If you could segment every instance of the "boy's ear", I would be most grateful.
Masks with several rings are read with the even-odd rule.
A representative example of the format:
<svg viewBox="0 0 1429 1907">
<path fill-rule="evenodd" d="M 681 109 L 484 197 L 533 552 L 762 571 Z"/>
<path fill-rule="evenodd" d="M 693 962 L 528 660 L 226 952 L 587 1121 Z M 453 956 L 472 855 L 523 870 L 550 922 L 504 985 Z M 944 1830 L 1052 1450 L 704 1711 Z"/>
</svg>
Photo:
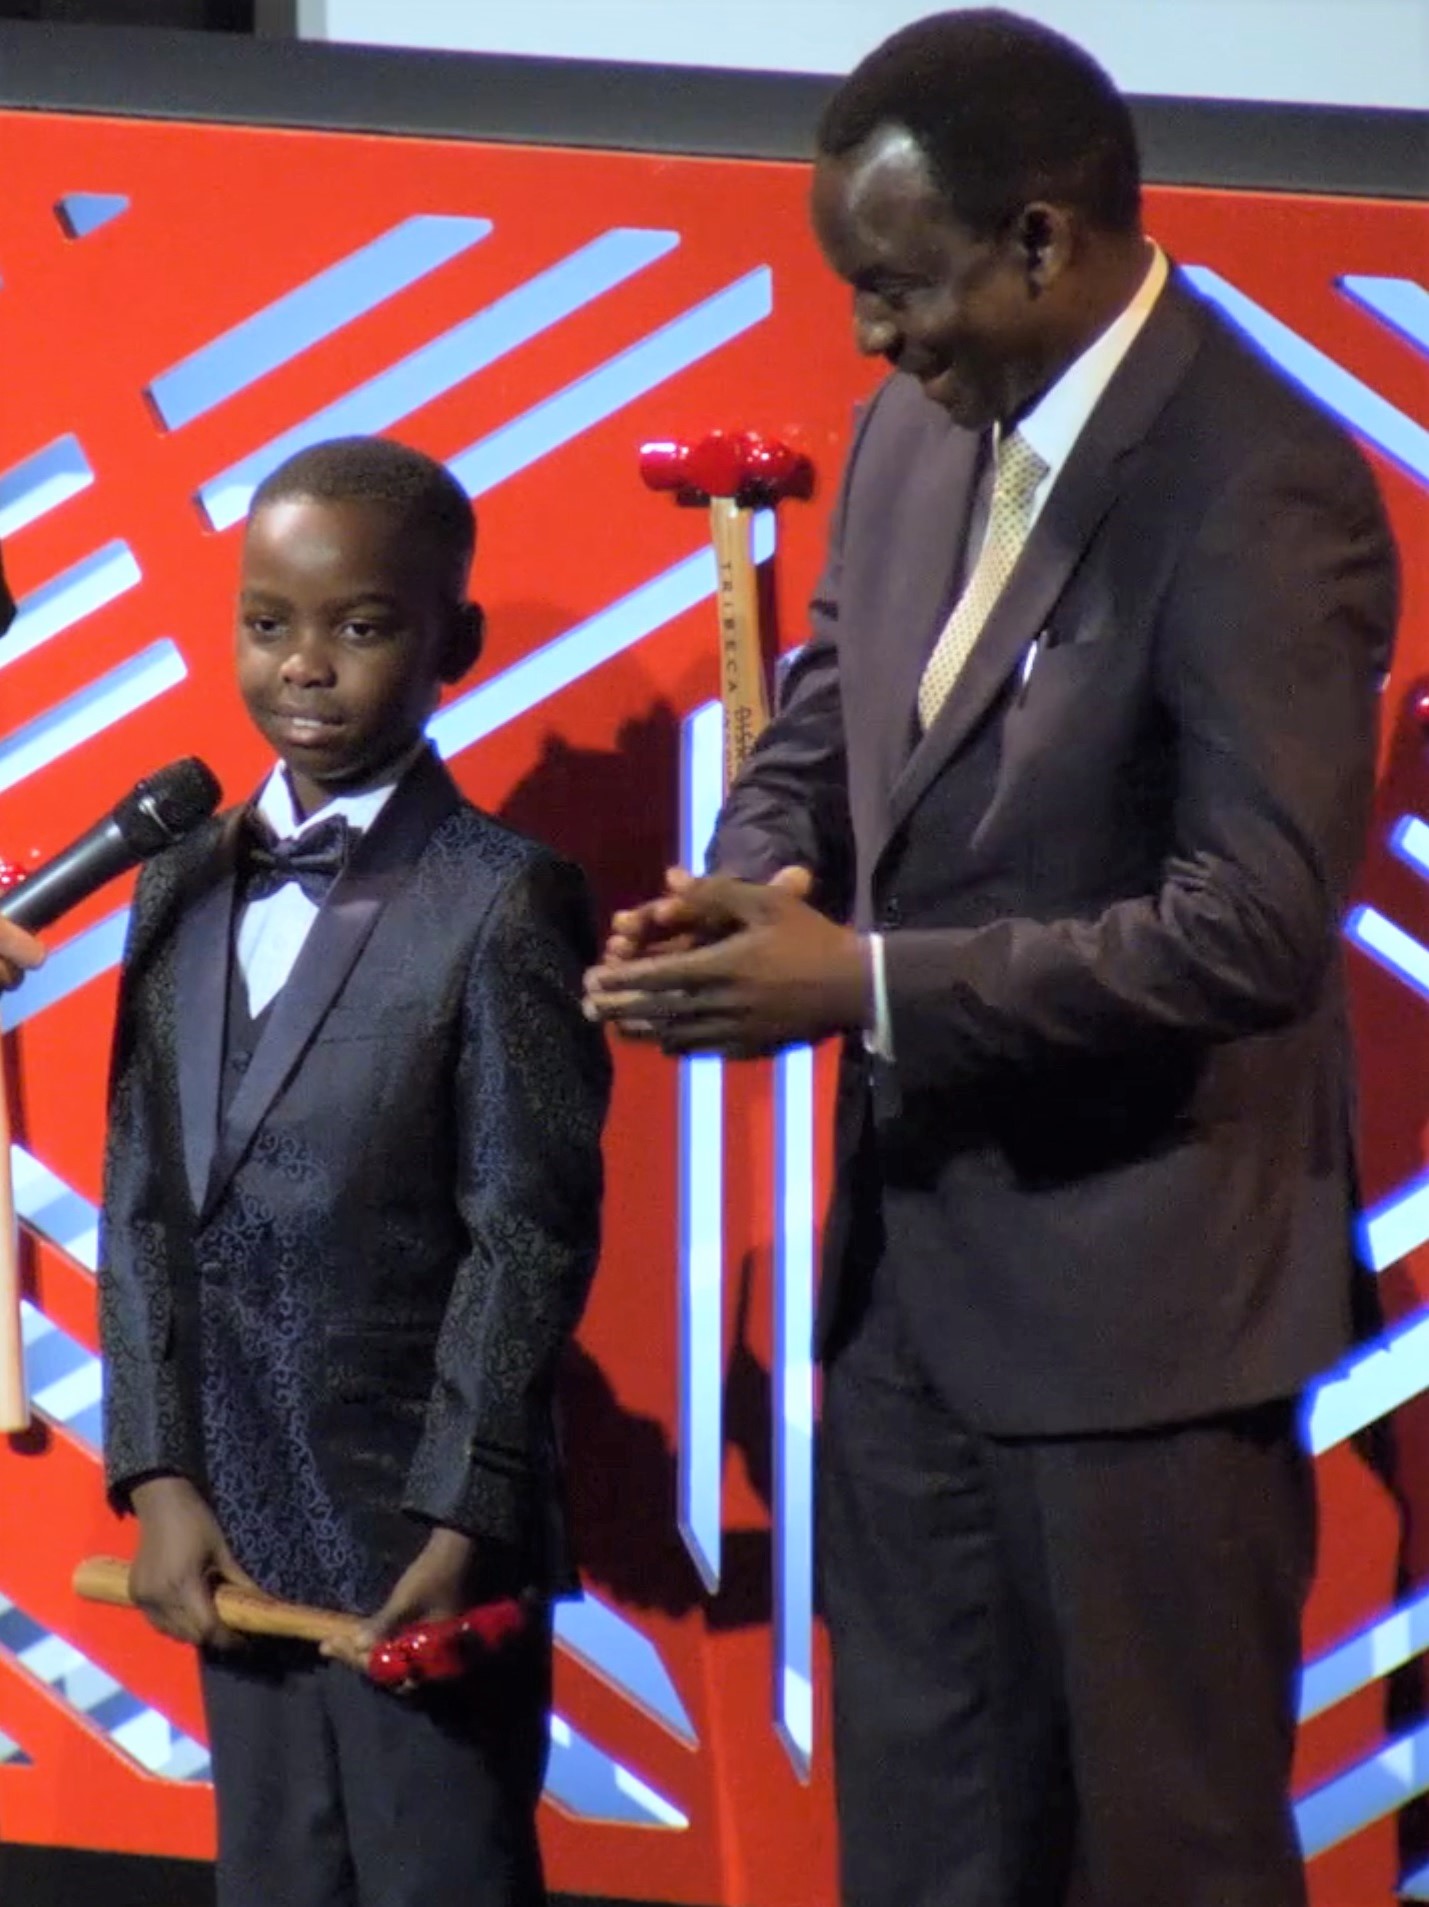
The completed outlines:
<svg viewBox="0 0 1429 1907">
<path fill-rule="evenodd" d="M 480 604 L 468 601 L 454 613 L 440 673 L 441 680 L 448 684 L 455 683 L 474 667 L 482 652 L 485 627 L 485 614 Z"/>
</svg>

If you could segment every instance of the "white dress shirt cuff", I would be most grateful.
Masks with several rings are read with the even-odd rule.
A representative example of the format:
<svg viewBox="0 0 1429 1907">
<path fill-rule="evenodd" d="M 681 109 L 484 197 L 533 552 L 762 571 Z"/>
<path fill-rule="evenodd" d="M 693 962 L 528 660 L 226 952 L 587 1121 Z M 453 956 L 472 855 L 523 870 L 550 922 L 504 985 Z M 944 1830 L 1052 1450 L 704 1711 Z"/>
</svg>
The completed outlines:
<svg viewBox="0 0 1429 1907">
<path fill-rule="evenodd" d="M 874 933 L 864 937 L 869 959 L 873 999 L 873 1023 L 863 1033 L 864 1047 L 871 1055 L 891 1063 L 894 1057 L 892 1033 L 887 994 L 883 938 L 882 934 Z"/>
</svg>

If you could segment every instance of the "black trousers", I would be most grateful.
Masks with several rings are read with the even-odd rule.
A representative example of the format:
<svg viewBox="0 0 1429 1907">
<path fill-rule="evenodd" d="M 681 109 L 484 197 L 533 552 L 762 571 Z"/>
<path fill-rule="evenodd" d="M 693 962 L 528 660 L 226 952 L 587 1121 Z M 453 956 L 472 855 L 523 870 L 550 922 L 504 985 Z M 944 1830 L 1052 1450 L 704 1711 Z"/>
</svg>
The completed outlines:
<svg viewBox="0 0 1429 1907">
<path fill-rule="evenodd" d="M 218 1907 L 543 1907 L 546 1899 L 535 1822 L 547 1755 L 550 1666 L 549 1628 L 541 1628 L 463 1681 L 404 1698 L 385 1692 L 341 1664 L 324 1662 L 312 1650 L 257 1644 L 239 1654 L 205 1658 L 202 1675 L 218 1810 Z"/>
<path fill-rule="evenodd" d="M 1315 1549 L 1314 1487 L 1290 1403 L 1158 1432 L 1048 1441 L 989 1440 L 959 1424 L 935 1392 L 891 1300 L 875 1298 L 826 1373 L 820 1494 L 822 1587 L 833 1647 L 835 1761 L 844 1907 L 1305 1907 L 1305 1882 L 1288 1799 L 1302 1611 Z"/>
</svg>

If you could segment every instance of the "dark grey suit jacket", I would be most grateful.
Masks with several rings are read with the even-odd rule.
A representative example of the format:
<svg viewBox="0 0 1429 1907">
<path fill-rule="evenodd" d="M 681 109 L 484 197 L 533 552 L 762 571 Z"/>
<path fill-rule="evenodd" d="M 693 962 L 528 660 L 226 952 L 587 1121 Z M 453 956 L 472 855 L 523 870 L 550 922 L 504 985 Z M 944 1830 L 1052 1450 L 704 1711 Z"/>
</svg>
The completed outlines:
<svg viewBox="0 0 1429 1907">
<path fill-rule="evenodd" d="M 374 1607 L 435 1522 L 471 1531 L 526 1581 L 565 1581 L 552 1402 L 559 1354 L 582 1309 L 597 1255 L 601 1182 L 600 1135 L 610 1080 L 605 1043 L 579 1011 L 580 977 L 594 950 L 589 904 L 578 870 L 467 804 L 435 757 L 425 756 L 396 789 L 322 909 L 226 1107 L 220 1089 L 235 896 L 236 814 L 217 819 L 147 867 L 139 885 L 122 985 L 113 1074 L 101 1278 L 108 1482 L 118 1502 L 145 1473 L 184 1473 L 205 1488 L 239 1560 L 273 1593 L 337 1606 Z"/>
<path fill-rule="evenodd" d="M 719 864 L 760 879 L 784 861 L 810 865 L 860 928 L 884 930 L 894 1056 L 885 1066 L 850 1042 L 841 1087 L 838 1188 L 829 1228 L 820 1336 L 833 1351 L 874 1268 L 894 1282 L 938 1384 L 968 1420 L 994 1433 L 1057 1434 L 1159 1424 L 1294 1394 L 1347 1344 L 1352 1173 L 1349 1067 L 1336 941 L 1371 802 L 1379 697 L 1398 609 L 1396 557 L 1375 483 L 1355 446 L 1174 276 L 1057 478 L 1013 576 L 932 729 L 914 742 L 916 682 L 956 592 L 980 449 L 906 377 L 891 376 L 864 412 L 845 475 L 810 641 L 791 671 L 781 711 L 728 799 L 712 850 Z"/>
</svg>

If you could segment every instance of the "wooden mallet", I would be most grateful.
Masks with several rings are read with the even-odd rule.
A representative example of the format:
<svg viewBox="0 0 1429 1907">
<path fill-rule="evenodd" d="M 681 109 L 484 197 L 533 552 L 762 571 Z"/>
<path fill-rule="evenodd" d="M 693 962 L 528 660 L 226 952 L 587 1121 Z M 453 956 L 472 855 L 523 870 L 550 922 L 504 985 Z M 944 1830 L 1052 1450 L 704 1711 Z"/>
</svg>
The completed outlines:
<svg viewBox="0 0 1429 1907">
<path fill-rule="evenodd" d="M 525 1632 L 530 1615 L 526 1603 L 514 1597 L 482 1603 L 454 1618 L 413 1625 L 377 1644 L 366 1657 L 367 1676 L 386 1688 L 402 1689 L 459 1678 L 479 1660 Z M 362 1617 L 284 1601 L 234 1585 L 219 1584 L 213 1594 L 219 1618 L 237 1634 L 312 1642 L 352 1641 L 363 1627 Z M 120 1558 L 102 1556 L 85 1559 L 74 1569 L 73 1588 L 80 1598 L 109 1605 L 133 1607 L 128 1564 Z"/>
<path fill-rule="evenodd" d="M 682 504 L 707 503 L 716 564 L 721 698 L 725 716 L 725 784 L 732 783 L 769 718 L 769 697 L 759 627 L 757 580 L 750 535 L 752 512 L 785 496 L 808 496 L 813 472 L 807 458 L 784 442 L 749 432 L 728 433 L 715 431 L 695 441 L 668 440 L 644 443 L 639 454 L 640 476 L 651 490 L 674 492 Z"/>
<path fill-rule="evenodd" d="M 23 1338 L 22 1289 L 18 1223 L 14 1200 L 12 1165 L 12 1131 L 7 1070 L 3 1048 L 0 1044 L 0 1434 L 14 1434 L 30 1428 L 31 1412 L 26 1379 Z M 0 896 L 23 882 L 27 871 L 11 861 L 0 858 Z"/>
</svg>

